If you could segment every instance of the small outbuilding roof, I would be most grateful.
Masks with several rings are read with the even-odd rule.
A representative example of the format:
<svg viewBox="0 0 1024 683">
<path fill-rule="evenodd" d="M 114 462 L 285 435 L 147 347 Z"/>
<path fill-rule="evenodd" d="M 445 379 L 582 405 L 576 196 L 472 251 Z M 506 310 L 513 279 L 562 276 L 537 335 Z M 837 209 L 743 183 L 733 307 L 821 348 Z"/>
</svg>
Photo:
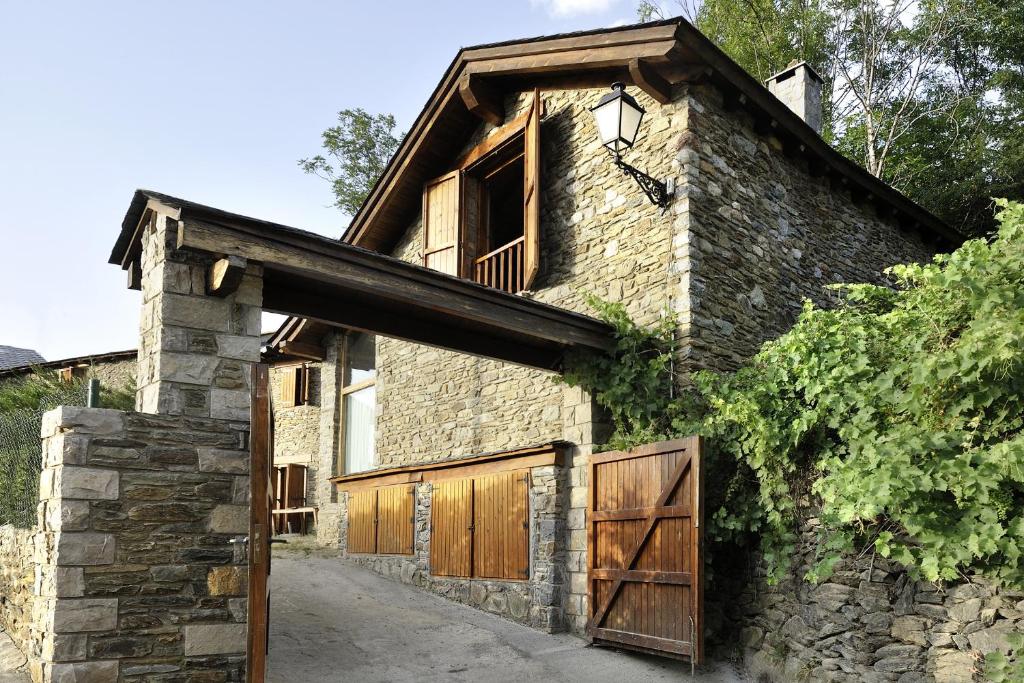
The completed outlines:
<svg viewBox="0 0 1024 683">
<path fill-rule="evenodd" d="M 114 362 L 128 360 L 137 358 L 137 350 L 133 349 L 122 351 L 109 352 L 47 361 L 33 351 L 29 352 L 36 355 L 37 359 L 24 362 L 15 365 L 3 366 L 3 350 L 11 347 L 0 346 L 0 377 L 25 373 L 33 368 L 48 369 L 58 369 L 68 367 L 77 367 L 88 366 L 98 363 Z"/>
<path fill-rule="evenodd" d="M 10 346 L 0 345 L 0 371 L 18 367 L 34 365 L 45 362 L 44 357 L 34 350 L 30 349 Z"/>
</svg>

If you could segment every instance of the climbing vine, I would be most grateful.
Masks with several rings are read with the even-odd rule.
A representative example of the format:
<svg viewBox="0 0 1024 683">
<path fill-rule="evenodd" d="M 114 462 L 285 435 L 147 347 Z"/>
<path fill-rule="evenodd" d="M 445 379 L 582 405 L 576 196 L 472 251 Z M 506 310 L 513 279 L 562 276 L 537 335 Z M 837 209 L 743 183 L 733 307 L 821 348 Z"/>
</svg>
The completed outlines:
<svg viewBox="0 0 1024 683">
<path fill-rule="evenodd" d="M 653 328 L 634 325 L 621 305 L 590 300 L 600 316 L 615 326 L 617 345 L 609 355 L 574 355 L 563 381 L 588 389 L 611 416 L 615 430 L 608 445 L 615 449 L 694 432 L 706 435 L 709 446 L 708 496 L 714 496 L 709 531 L 723 542 L 757 537 L 772 579 L 787 572 L 797 539 L 798 499 L 805 496 L 817 506 L 821 532 L 818 562 L 806 577 L 815 582 L 828 576 L 839 559 L 852 551 L 873 552 L 896 560 L 927 581 L 952 580 L 972 571 L 1012 584 L 1024 583 L 1021 556 L 1024 528 L 1024 204 L 999 201 L 999 232 L 989 240 L 971 240 L 952 254 L 937 256 L 931 263 L 892 267 L 895 289 L 864 284 L 840 286 L 841 302 L 835 309 L 819 309 L 807 303 L 793 329 L 765 345 L 753 359 L 732 374 L 700 372 L 684 378 L 673 372 L 675 321 L 667 317 Z"/>
</svg>

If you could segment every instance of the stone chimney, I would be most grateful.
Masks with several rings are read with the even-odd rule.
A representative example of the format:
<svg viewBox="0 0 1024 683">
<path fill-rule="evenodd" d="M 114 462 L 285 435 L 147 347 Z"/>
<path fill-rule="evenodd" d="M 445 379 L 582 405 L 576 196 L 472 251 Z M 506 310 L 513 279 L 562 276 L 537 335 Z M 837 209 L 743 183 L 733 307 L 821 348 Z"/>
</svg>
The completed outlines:
<svg viewBox="0 0 1024 683">
<path fill-rule="evenodd" d="M 822 79 L 807 63 L 794 60 L 783 70 L 765 81 L 767 89 L 799 116 L 820 135 L 822 126 Z"/>
</svg>

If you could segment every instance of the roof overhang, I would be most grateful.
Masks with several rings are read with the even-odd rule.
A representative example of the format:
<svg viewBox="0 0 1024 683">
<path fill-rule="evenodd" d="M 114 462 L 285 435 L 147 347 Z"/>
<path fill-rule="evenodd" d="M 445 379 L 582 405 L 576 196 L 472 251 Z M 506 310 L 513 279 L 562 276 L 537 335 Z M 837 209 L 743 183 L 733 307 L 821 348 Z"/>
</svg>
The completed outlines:
<svg viewBox="0 0 1024 683">
<path fill-rule="evenodd" d="M 142 229 L 155 214 L 169 215 L 177 222 L 177 248 L 208 253 L 218 258 L 235 257 L 263 265 L 263 310 L 537 368 L 559 370 L 564 354 L 571 349 L 607 350 L 613 345 L 612 328 L 598 320 L 520 296 L 510 294 L 299 229 L 231 213 L 151 191 L 138 190 L 134 197 L 109 261 L 129 271 L 129 286 L 137 285 L 131 274 L 138 272 Z"/>
<path fill-rule="evenodd" d="M 814 173 L 832 177 L 859 200 L 871 201 L 909 227 L 921 228 L 954 247 L 964 238 L 944 222 L 833 149 L 798 116 L 682 17 L 651 23 L 478 46 L 460 50 L 344 234 L 343 241 L 378 251 L 390 251 L 420 209 L 423 183 L 449 170 L 465 141 L 482 119 L 493 122 L 503 116 L 503 94 L 536 88 L 551 89 L 597 87 L 620 81 L 640 87 L 658 101 L 667 102 L 673 84 L 709 81 L 724 92 L 728 107 L 748 110 L 755 118 L 758 129 L 779 138 L 787 154 L 806 157 Z"/>
</svg>

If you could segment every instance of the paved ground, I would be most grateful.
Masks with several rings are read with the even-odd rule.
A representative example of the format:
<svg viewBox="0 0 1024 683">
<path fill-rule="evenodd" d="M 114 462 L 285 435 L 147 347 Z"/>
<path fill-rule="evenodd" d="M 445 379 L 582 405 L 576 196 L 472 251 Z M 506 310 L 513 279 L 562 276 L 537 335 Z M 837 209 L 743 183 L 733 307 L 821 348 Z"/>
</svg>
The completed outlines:
<svg viewBox="0 0 1024 683">
<path fill-rule="evenodd" d="M 271 627 L 268 682 L 288 683 L 348 681 L 371 682 L 434 681 L 538 682 L 637 683 L 691 680 L 688 663 L 589 646 L 584 641 L 566 634 L 548 635 L 390 580 L 340 559 L 275 547 L 272 576 Z M 695 680 L 701 683 L 738 683 L 744 680 L 725 664 L 700 670 Z"/>
<path fill-rule="evenodd" d="M 0 630 L 0 683 L 28 683 L 29 679 L 26 669 L 26 659 L 10 638 L 4 631 Z"/>
</svg>

